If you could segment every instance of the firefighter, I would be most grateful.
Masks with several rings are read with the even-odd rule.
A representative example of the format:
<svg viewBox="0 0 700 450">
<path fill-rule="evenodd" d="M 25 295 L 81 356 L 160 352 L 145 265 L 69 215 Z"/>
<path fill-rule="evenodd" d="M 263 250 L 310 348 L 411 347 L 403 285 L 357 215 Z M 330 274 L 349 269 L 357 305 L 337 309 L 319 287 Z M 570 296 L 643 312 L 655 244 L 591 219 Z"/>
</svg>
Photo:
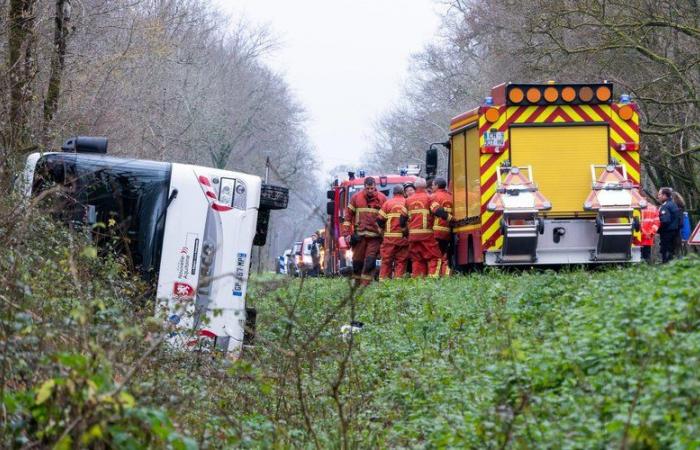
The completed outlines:
<svg viewBox="0 0 700 450">
<path fill-rule="evenodd" d="M 660 224 L 658 208 L 651 203 L 648 198 L 646 198 L 648 205 L 641 212 L 642 219 L 641 224 L 641 257 L 648 262 L 651 262 L 652 248 L 654 244 L 654 237 L 658 231 Z"/>
<path fill-rule="evenodd" d="M 409 182 L 404 184 L 404 197 L 407 198 L 411 196 L 415 193 L 415 188 L 414 184 Z"/>
<path fill-rule="evenodd" d="M 384 203 L 377 219 L 378 225 L 384 230 L 383 235 L 383 239 L 380 250 L 381 262 L 379 280 L 391 278 L 392 272 L 394 278 L 400 278 L 405 274 L 409 250 L 408 242 L 404 234 L 406 227 L 401 225 L 401 217 L 408 214 L 405 206 L 406 200 L 403 195 L 405 191 L 401 185 L 398 185 L 393 188 L 393 197 Z"/>
<path fill-rule="evenodd" d="M 659 190 L 657 195 L 657 199 L 661 204 L 659 211 L 660 226 L 659 230 L 660 240 L 660 250 L 663 264 L 673 259 L 676 237 L 679 233 L 680 213 L 678 206 L 674 202 L 672 198 L 672 188 L 664 187 Z"/>
<path fill-rule="evenodd" d="M 418 177 L 414 182 L 416 193 L 407 198 L 406 203 L 407 214 L 402 216 L 402 224 L 408 224 L 409 253 L 411 260 L 413 277 L 424 277 L 428 274 L 433 277 L 439 276 L 438 267 L 438 262 L 440 258 L 440 251 L 433 235 L 433 216 L 430 212 L 431 198 L 426 191 L 426 180 Z"/>
<path fill-rule="evenodd" d="M 367 285 L 373 280 L 376 263 L 381 243 L 381 231 L 376 221 L 382 206 L 386 200 L 386 196 L 377 190 L 374 178 L 368 176 L 364 181 L 364 189 L 353 195 L 345 212 L 345 220 L 343 224 L 343 234 L 353 251 L 352 261 L 353 265 L 353 277 L 360 285 Z"/>
<path fill-rule="evenodd" d="M 435 238 L 439 248 L 441 256 L 438 266 L 440 276 L 449 275 L 448 257 L 452 238 L 450 224 L 453 218 L 452 215 L 453 199 L 451 194 L 446 189 L 447 183 L 444 178 L 438 177 L 433 182 L 433 187 L 432 202 L 430 208 L 431 213 L 435 216 L 433 228 Z"/>
</svg>

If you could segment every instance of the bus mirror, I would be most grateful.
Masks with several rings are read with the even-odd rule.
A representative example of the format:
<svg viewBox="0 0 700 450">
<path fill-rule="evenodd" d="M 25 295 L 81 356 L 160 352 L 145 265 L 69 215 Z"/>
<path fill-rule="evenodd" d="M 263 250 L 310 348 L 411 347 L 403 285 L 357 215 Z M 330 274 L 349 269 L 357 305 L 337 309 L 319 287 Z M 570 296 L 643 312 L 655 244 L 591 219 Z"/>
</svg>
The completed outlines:
<svg viewBox="0 0 700 450">
<path fill-rule="evenodd" d="M 426 152 L 426 175 L 429 177 L 434 177 L 437 173 L 438 158 L 438 154 L 437 149 L 430 147 Z"/>
<path fill-rule="evenodd" d="M 327 213 L 330 217 L 331 216 L 334 214 L 335 207 L 335 203 L 334 201 L 330 201 L 328 202 L 327 203 Z"/>
<path fill-rule="evenodd" d="M 327 199 L 330 200 L 334 200 L 335 198 L 335 190 L 328 190 L 327 193 Z"/>
<path fill-rule="evenodd" d="M 261 185 L 260 202 L 260 209 L 277 210 L 287 208 L 289 197 L 289 189 L 284 187 L 265 184 Z M 269 217 L 269 210 L 268 215 Z"/>
<path fill-rule="evenodd" d="M 270 209 L 264 208 L 259 208 L 256 226 L 256 233 L 253 241 L 253 245 L 258 246 L 263 246 L 265 245 L 269 227 Z"/>
</svg>

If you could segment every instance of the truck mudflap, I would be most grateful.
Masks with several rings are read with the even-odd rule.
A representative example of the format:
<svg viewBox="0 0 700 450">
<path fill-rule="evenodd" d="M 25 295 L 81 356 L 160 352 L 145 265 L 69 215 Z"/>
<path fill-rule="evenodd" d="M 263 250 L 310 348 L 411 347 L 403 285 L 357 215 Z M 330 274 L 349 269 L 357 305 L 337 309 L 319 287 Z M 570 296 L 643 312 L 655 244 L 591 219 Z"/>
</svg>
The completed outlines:
<svg viewBox="0 0 700 450">
<path fill-rule="evenodd" d="M 532 180 L 532 167 L 527 166 L 523 167 L 502 167 L 498 169 L 497 190 L 487 206 L 488 210 L 502 213 L 501 224 L 501 232 L 503 236 L 503 246 L 496 258 L 496 263 L 533 263 L 537 261 L 538 236 L 544 232 L 544 222 L 539 216 L 540 211 L 550 210 L 552 205 L 542 194 Z M 502 173 L 506 173 L 505 178 L 501 181 Z M 522 172 L 527 169 L 527 176 Z"/>
<path fill-rule="evenodd" d="M 591 252 L 591 261 L 624 260 L 628 261 L 632 259 L 633 234 L 640 229 L 639 221 L 634 215 L 635 210 L 646 208 L 647 202 L 640 194 L 637 187 L 627 179 L 625 166 L 606 165 L 608 166 L 591 165 L 591 174 L 593 182 L 593 187 L 584 203 L 584 209 L 588 211 L 596 211 L 595 227 L 598 238 L 595 250 Z M 598 169 L 603 169 L 598 177 L 596 173 Z"/>
</svg>

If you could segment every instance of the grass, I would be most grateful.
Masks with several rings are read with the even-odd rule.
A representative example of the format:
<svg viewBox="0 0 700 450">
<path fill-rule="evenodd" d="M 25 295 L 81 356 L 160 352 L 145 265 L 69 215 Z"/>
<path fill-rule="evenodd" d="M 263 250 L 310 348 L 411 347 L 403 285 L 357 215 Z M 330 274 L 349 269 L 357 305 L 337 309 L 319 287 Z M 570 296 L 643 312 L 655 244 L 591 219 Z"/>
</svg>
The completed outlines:
<svg viewBox="0 0 700 450">
<path fill-rule="evenodd" d="M 257 344 L 236 361 L 207 353 L 179 352 L 164 343 L 168 330 L 154 316 L 143 285 L 128 276 L 120 259 L 99 255 L 85 236 L 71 234 L 40 217 L 0 235 L 8 251 L 2 263 L 0 329 L 2 333 L 0 439 L 2 448 L 291 448 L 684 448 L 700 448 L 700 258 L 689 258 L 664 266 L 617 267 L 596 271 L 568 270 L 507 273 L 495 270 L 438 280 L 395 280 L 355 291 L 344 279 L 291 280 L 270 274 L 252 280 L 248 298 L 258 310 Z M 353 334 L 340 332 L 350 321 L 363 321 L 363 330 Z"/>
</svg>

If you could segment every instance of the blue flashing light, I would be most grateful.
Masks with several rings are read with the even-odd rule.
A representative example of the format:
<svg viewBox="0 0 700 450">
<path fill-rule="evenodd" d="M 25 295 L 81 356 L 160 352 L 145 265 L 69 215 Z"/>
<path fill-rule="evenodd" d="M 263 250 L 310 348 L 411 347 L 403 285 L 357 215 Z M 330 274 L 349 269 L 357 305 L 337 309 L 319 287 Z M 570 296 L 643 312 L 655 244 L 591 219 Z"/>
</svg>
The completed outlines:
<svg viewBox="0 0 700 450">
<path fill-rule="evenodd" d="M 487 106 L 492 106 L 494 104 L 493 99 L 493 97 L 489 96 L 487 96 L 484 101 L 484 104 Z"/>
<path fill-rule="evenodd" d="M 629 103 L 631 102 L 631 98 L 629 94 L 621 94 L 620 101 L 622 103 Z"/>
</svg>

